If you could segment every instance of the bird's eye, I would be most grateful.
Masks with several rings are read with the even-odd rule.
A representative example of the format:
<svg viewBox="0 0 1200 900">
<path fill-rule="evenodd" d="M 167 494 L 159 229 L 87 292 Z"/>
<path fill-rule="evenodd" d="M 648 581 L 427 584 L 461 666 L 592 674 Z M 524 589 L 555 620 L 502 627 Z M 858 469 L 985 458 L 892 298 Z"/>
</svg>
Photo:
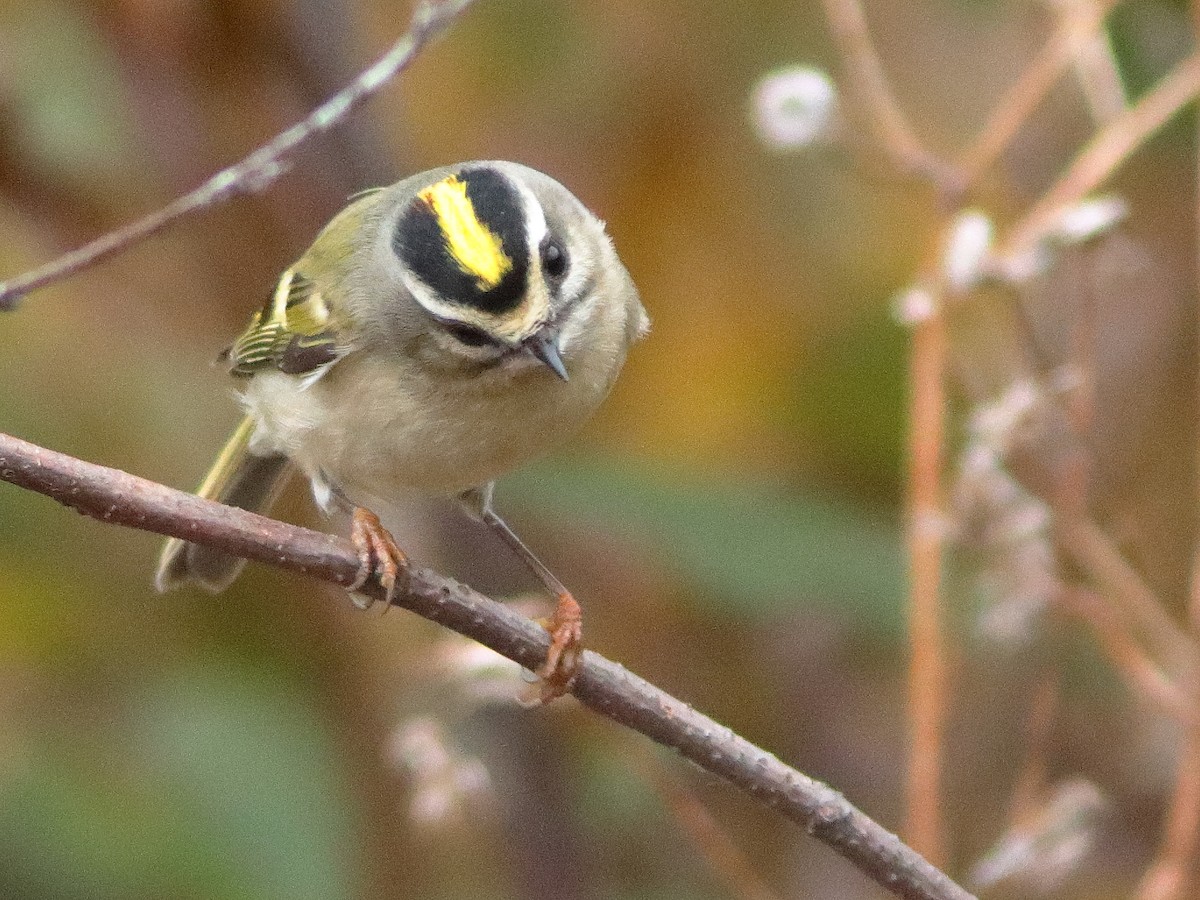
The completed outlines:
<svg viewBox="0 0 1200 900">
<path fill-rule="evenodd" d="M 493 339 L 484 331 L 477 327 L 461 323 L 450 323 L 445 326 L 448 333 L 461 343 L 470 347 L 479 347 L 494 343 Z"/>
<path fill-rule="evenodd" d="M 568 266 L 568 257 L 565 247 L 557 240 L 548 236 L 542 243 L 540 251 L 542 266 L 547 275 L 557 278 L 565 274 Z"/>
</svg>

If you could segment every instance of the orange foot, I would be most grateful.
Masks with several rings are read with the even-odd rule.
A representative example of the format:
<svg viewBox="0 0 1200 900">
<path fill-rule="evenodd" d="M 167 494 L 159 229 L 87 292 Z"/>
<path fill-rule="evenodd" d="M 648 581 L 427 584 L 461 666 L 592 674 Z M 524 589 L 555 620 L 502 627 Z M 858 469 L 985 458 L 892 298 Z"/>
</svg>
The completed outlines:
<svg viewBox="0 0 1200 900">
<path fill-rule="evenodd" d="M 542 705 L 568 693 L 577 674 L 582 652 L 582 608 L 568 591 L 558 594 L 558 601 L 553 615 L 542 623 L 551 636 L 551 644 L 544 663 L 535 672 L 539 679 L 536 695 L 529 700 L 532 705 Z"/>
<path fill-rule="evenodd" d="M 355 507 L 352 518 L 351 539 L 356 549 L 360 565 L 356 579 L 348 588 L 356 605 L 364 609 L 369 608 L 375 601 L 356 592 L 374 576 L 384 589 L 386 601 L 390 604 L 398 586 L 407 581 L 409 566 L 407 556 L 396 544 L 392 536 L 374 513 L 363 507 Z"/>
</svg>

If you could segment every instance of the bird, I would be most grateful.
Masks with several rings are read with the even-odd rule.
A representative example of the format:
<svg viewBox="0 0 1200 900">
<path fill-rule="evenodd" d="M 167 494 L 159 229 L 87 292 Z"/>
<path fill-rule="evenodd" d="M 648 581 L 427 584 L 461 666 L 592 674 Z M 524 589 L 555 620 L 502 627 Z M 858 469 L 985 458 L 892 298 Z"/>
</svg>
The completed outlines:
<svg viewBox="0 0 1200 900">
<path fill-rule="evenodd" d="M 376 578 L 389 602 L 408 572 L 408 559 L 372 509 L 418 493 L 455 497 L 465 512 L 494 531 L 557 599 L 553 615 L 543 623 L 552 637 L 546 660 L 538 669 L 543 701 L 566 692 L 579 665 L 583 612 L 572 594 L 496 512 L 492 497 L 496 479 L 562 444 L 594 413 L 614 385 L 630 348 L 650 329 L 646 309 L 601 220 L 556 179 L 517 162 L 482 160 L 435 168 L 357 195 L 328 223 L 220 357 L 236 382 L 244 416 L 196 492 L 203 497 L 252 511 L 267 512 L 293 471 L 307 478 L 317 505 L 325 512 L 345 511 L 360 564 L 351 594 Z M 154 582 L 160 592 L 190 582 L 217 593 L 235 581 L 246 560 L 174 537 L 163 546 Z"/>
</svg>

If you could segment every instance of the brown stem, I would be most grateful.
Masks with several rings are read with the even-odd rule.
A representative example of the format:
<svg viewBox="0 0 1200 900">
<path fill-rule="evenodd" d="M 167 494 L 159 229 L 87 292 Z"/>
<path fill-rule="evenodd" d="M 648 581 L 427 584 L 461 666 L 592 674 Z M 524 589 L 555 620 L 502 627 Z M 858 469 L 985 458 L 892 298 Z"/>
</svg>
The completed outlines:
<svg viewBox="0 0 1200 900">
<path fill-rule="evenodd" d="M 724 884 L 736 900 L 779 900 L 778 895 L 767 886 L 746 856 L 716 820 L 705 804 L 674 775 L 651 749 L 643 745 L 634 754 L 636 766 L 656 791 L 680 828 L 692 842 L 717 878 Z"/>
<path fill-rule="evenodd" d="M 1082 29 L 1087 33 L 1073 60 L 1074 75 L 1084 95 L 1093 121 L 1103 125 L 1121 113 L 1128 104 L 1128 98 L 1109 34 L 1102 28 L 1093 26 L 1097 12 L 1104 18 L 1115 4 L 1109 0 L 1051 0 L 1052 4 L 1060 6 L 1063 24 L 1070 29 Z"/>
<path fill-rule="evenodd" d="M 418 4 L 409 31 L 356 79 L 300 121 L 237 162 L 214 175 L 197 188 L 143 218 L 105 234 L 91 242 L 25 274 L 0 283 L 0 310 L 12 309 L 26 294 L 79 272 L 159 232 L 182 217 L 238 196 L 262 191 L 282 175 L 291 156 L 312 137 L 329 130 L 344 120 L 352 111 L 380 90 L 390 79 L 410 65 L 422 48 L 446 28 L 476 0 L 444 0 L 438 3 Z"/>
<path fill-rule="evenodd" d="M 1053 230 L 1062 212 L 1098 188 L 1137 149 L 1200 91 L 1200 51 L 1180 63 L 1137 103 L 1113 119 L 1086 144 L 1066 171 L 1012 230 L 1000 251 L 1000 255 L 1018 259 L 1037 246 L 1046 234 Z"/>
<path fill-rule="evenodd" d="M 1015 784 L 1009 806 L 1008 819 L 1010 831 L 1018 828 L 1021 823 L 1030 819 L 1045 797 L 1048 780 L 1050 740 L 1060 700 L 1060 677 L 1056 668 L 1050 667 L 1040 679 L 1032 698 L 1025 726 L 1025 759 Z"/>
<path fill-rule="evenodd" d="M 1102 0 L 1063 17 L 1056 32 L 999 102 L 971 145 L 960 157 L 958 165 L 966 182 L 971 185 L 999 158 L 1047 94 L 1089 41 L 1094 40 L 1103 20 L 1119 0 Z"/>
<path fill-rule="evenodd" d="M 960 178 L 946 163 L 924 147 L 916 136 L 892 92 L 871 38 L 859 0 L 824 0 L 826 14 L 834 40 L 844 60 L 845 73 L 868 117 L 880 144 L 898 170 L 904 174 L 916 174 L 929 179 L 948 197 L 959 191 Z"/>
<path fill-rule="evenodd" d="M 940 599 L 944 522 L 941 486 L 945 429 L 946 324 L 935 302 L 935 313 L 914 327 L 910 355 L 908 543 L 910 574 L 909 612 L 910 628 L 909 710 L 912 733 L 907 786 L 907 837 L 918 850 L 932 860 L 944 860 L 944 840 L 940 815 L 942 759 L 946 712 L 946 662 L 942 636 Z"/>
<path fill-rule="evenodd" d="M 1060 599 L 1064 609 L 1082 619 L 1092 630 L 1101 648 L 1117 672 L 1121 675 L 1132 690 L 1160 708 L 1163 712 L 1181 724 L 1189 724 L 1194 716 L 1188 695 L 1146 652 L 1134 637 L 1133 630 L 1117 612 L 1119 608 L 1110 596 L 1102 598 L 1086 588 L 1072 588 L 1065 591 Z"/>
<path fill-rule="evenodd" d="M 972 896 L 827 785 L 815 781 L 625 669 L 591 651 L 585 651 L 571 691 L 584 705 L 675 750 L 710 772 L 720 776 L 822 840 L 895 895 L 916 900 L 966 900 Z M 351 542 L 225 506 L 123 472 L 83 461 L 0 433 L 0 480 L 43 494 L 83 514 L 105 521 L 179 538 L 345 586 L 354 582 L 360 564 Z M 532 671 L 544 661 L 551 638 L 543 628 L 511 609 L 430 570 L 414 567 L 406 590 L 397 593 L 392 602 L 477 641 Z M 382 588 L 373 581 L 359 591 L 382 601 Z"/>
<path fill-rule="evenodd" d="M 1055 540 L 1060 549 L 1088 578 L 1112 605 L 1122 621 L 1122 625 L 1143 638 L 1152 651 L 1152 655 L 1181 683 L 1188 683 L 1200 669 L 1196 643 L 1175 622 L 1159 599 L 1098 526 L 1089 518 L 1058 519 L 1055 524 Z"/>
<path fill-rule="evenodd" d="M 1175 786 L 1157 854 L 1142 880 L 1136 900 L 1180 900 L 1195 893 L 1192 889 L 1200 846 L 1200 718 L 1195 717 L 1200 702 L 1200 673 L 1193 673 L 1186 683 L 1190 689 L 1189 699 L 1193 720 L 1185 731 L 1180 745 Z M 1192 636 L 1200 636 L 1200 544 L 1194 551 L 1191 587 L 1188 608 L 1189 622 Z M 1193 34 L 1200 37 L 1200 0 L 1192 0 L 1191 9 Z M 1200 194 L 1196 196 L 1197 217 L 1200 221 Z M 1196 462 L 1200 468 L 1200 455 Z"/>
<path fill-rule="evenodd" d="M 1163 837 L 1156 858 L 1143 878 L 1135 900 L 1183 900 L 1194 895 L 1191 889 L 1200 831 L 1200 727 L 1194 725 L 1186 732 L 1179 755 L 1177 779 L 1166 821 Z"/>
</svg>

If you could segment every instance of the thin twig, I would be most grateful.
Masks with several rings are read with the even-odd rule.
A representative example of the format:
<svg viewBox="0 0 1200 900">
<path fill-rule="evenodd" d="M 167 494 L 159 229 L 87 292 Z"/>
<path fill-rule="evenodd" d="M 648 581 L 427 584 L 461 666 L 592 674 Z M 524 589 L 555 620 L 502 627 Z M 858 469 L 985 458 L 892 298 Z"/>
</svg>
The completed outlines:
<svg viewBox="0 0 1200 900">
<path fill-rule="evenodd" d="M 1029 820 L 1046 795 L 1050 740 L 1060 701 L 1060 675 L 1053 663 L 1040 678 L 1031 701 L 1025 725 L 1025 759 L 1013 789 L 1008 812 L 1009 831 L 1015 830 L 1021 823 Z"/>
<path fill-rule="evenodd" d="M 1055 230 L 1063 211 L 1081 200 L 1105 182 L 1122 163 L 1152 135 L 1200 93 L 1200 50 L 1179 64 L 1133 106 L 1111 121 L 1088 142 L 1065 172 L 1011 231 L 997 254 L 1010 259 L 1020 259 L 1037 247 L 1045 235 Z"/>
<path fill-rule="evenodd" d="M 1098 8 L 1111 6 L 1110 0 L 1057 0 L 1051 5 L 1058 6 L 1068 27 L 1076 27 L 1091 31 L 1090 36 L 1083 42 L 1074 58 L 1072 66 L 1094 122 L 1103 125 L 1118 115 L 1128 106 L 1128 98 L 1109 33 L 1103 28 L 1091 29 L 1090 25 Z"/>
<path fill-rule="evenodd" d="M 1060 600 L 1066 610 L 1081 618 L 1092 630 L 1102 650 L 1116 670 L 1133 690 L 1179 723 L 1189 725 L 1195 715 L 1188 696 L 1147 654 L 1134 638 L 1132 631 L 1118 615 L 1111 599 L 1101 598 L 1086 588 L 1072 588 L 1064 592 Z"/>
<path fill-rule="evenodd" d="M 868 29 L 860 0 L 824 0 L 826 14 L 834 40 L 844 60 L 844 71 L 876 132 L 877 139 L 898 170 L 905 174 L 915 174 L 929 179 L 947 196 L 958 192 L 960 178 L 946 163 L 926 148 L 916 136 L 892 92 Z"/>
<path fill-rule="evenodd" d="M 1159 599 L 1092 520 L 1081 518 L 1073 520 L 1058 520 L 1055 525 L 1055 538 L 1058 545 L 1085 574 L 1102 594 L 1114 604 L 1126 623 L 1142 634 L 1156 657 L 1184 684 L 1199 671 L 1196 643 L 1173 620 Z"/>
<path fill-rule="evenodd" d="M 912 734 L 906 790 L 908 810 L 906 836 L 920 852 L 938 863 L 945 857 L 940 812 L 943 731 L 946 714 L 945 657 L 940 624 L 940 600 L 943 518 L 941 499 L 945 406 L 946 327 L 935 299 L 931 315 L 914 326 L 910 354 L 910 375 L 908 537 L 910 573 L 909 612 L 910 620 L 909 717 Z M 923 146 L 914 133 L 891 90 L 868 29 L 860 0 L 824 0 L 826 14 L 844 63 L 844 69 L 870 119 L 880 144 L 900 171 L 921 174 L 932 181 L 946 199 L 961 194 L 963 177 Z"/>
<path fill-rule="evenodd" d="M 779 900 L 778 895 L 767 886 L 746 856 L 716 820 L 705 804 L 666 767 L 660 757 L 643 744 L 633 751 L 636 767 L 657 792 L 671 815 L 707 862 L 714 875 L 727 887 L 731 895 L 739 900 Z"/>
<path fill-rule="evenodd" d="M 843 855 L 874 880 L 899 897 L 928 900 L 968 900 L 971 895 L 830 787 L 815 781 L 620 666 L 586 650 L 570 692 L 585 706 L 678 752 L 706 770 L 721 777 L 798 824 Z M 83 461 L 0 433 L 0 480 L 46 495 L 80 513 L 108 522 L 176 537 L 344 586 L 354 582 L 360 563 L 350 541 L 225 506 L 123 472 Z M 414 567 L 404 589 L 398 590 L 393 603 L 477 641 L 531 670 L 544 662 L 550 637 L 542 627 L 511 609 L 430 570 Z M 384 593 L 374 581 L 360 590 L 379 601 Z"/>
<path fill-rule="evenodd" d="M 1055 33 L 996 106 L 970 146 L 959 157 L 958 166 L 967 185 L 972 184 L 997 161 L 1050 90 L 1059 80 L 1066 69 L 1077 59 L 1090 40 L 1094 40 L 1105 18 L 1119 0 L 1100 0 L 1063 17 Z"/>
<path fill-rule="evenodd" d="M 410 65 L 421 49 L 445 29 L 476 0 L 444 0 L 417 6 L 408 32 L 356 79 L 300 121 L 242 159 L 212 176 L 197 188 L 143 218 L 105 234 L 91 242 L 25 274 L 0 283 L 0 310 L 12 309 L 26 294 L 87 268 L 159 232 L 182 217 L 239 196 L 263 191 L 285 172 L 290 157 L 311 138 L 334 127 L 396 75 Z"/>
<path fill-rule="evenodd" d="M 1191 889 L 1200 833 L 1200 725 L 1193 724 L 1185 733 L 1179 755 L 1176 784 L 1168 812 L 1161 845 L 1154 861 L 1143 878 L 1136 895 L 1136 900 L 1184 900 L 1195 895 Z"/>
<path fill-rule="evenodd" d="M 946 857 L 940 812 L 942 760 L 946 713 L 946 664 L 941 625 L 940 593 L 945 525 L 941 482 L 945 434 L 947 333 L 945 320 L 935 301 L 932 314 L 913 328 L 909 366 L 908 510 L 907 533 L 910 574 L 909 607 L 910 666 L 908 699 L 912 732 L 907 783 L 907 839 L 924 855 L 939 863 Z"/>
<path fill-rule="evenodd" d="M 1142 880 L 1136 900 L 1180 900 L 1191 895 L 1200 848 L 1200 714 L 1200 672 L 1193 672 L 1188 682 L 1193 720 L 1183 734 L 1180 744 L 1176 780 L 1158 852 Z M 1191 634 L 1200 638 L 1200 543 L 1194 550 L 1188 614 Z M 1192 29 L 1194 36 L 1200 37 L 1200 0 L 1191 2 Z M 1196 218 L 1200 222 L 1200 189 L 1195 198 Z M 1200 453 L 1195 463 L 1200 469 Z M 1200 179 L 1200 163 L 1196 175 Z M 1200 127 L 1196 133 L 1200 140 Z"/>
<path fill-rule="evenodd" d="M 1135 900 L 1182 900 L 1195 895 L 1192 889 L 1200 846 L 1200 714 L 1200 678 L 1194 673 L 1188 680 L 1187 708 L 1190 718 L 1183 732 L 1178 755 L 1176 779 L 1159 847 L 1154 860 L 1141 880 Z M 1200 609 L 1200 555 L 1193 569 L 1190 609 L 1194 632 L 1200 632 L 1196 627 L 1196 619 Z"/>
</svg>

